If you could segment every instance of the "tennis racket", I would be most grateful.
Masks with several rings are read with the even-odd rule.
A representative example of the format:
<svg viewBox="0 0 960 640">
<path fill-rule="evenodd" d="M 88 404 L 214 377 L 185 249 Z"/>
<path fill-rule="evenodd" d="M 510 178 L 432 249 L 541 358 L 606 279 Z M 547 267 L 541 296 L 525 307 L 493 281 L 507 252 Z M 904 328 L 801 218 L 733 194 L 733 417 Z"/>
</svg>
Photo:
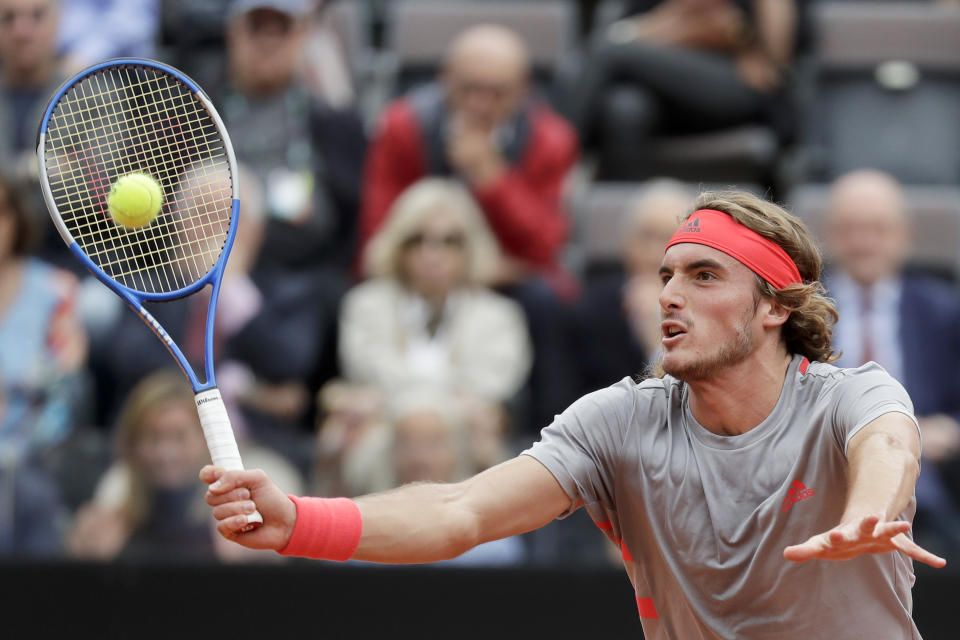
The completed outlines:
<svg viewBox="0 0 960 640">
<path fill-rule="evenodd" d="M 101 281 L 128 304 L 163 342 L 193 387 L 198 413 L 213 463 L 230 470 L 243 468 L 234 433 L 215 379 L 213 345 L 214 322 L 219 289 L 237 227 L 239 207 L 236 161 L 227 131 L 209 98 L 190 78 L 170 66 L 144 59 L 115 59 L 89 67 L 68 80 L 51 98 L 40 124 L 37 153 L 43 195 L 56 228 L 71 252 Z M 176 300 L 196 293 L 207 286 L 212 287 L 205 324 L 204 361 L 205 380 L 201 382 L 179 346 L 144 306 L 145 302 Z M 119 225 L 110 214 L 107 198 L 116 180 L 132 173 L 145 174 L 160 184 L 163 194 L 161 210 L 149 224 L 136 228 Z M 248 516 L 250 530 L 263 521 L 259 512 Z"/>
</svg>

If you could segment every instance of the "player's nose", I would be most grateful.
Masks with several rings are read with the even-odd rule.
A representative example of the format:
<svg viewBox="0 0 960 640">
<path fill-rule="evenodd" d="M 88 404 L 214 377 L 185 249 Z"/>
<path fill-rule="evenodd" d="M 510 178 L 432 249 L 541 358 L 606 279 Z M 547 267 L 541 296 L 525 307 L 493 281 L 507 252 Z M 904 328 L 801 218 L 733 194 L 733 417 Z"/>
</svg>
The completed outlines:
<svg viewBox="0 0 960 640">
<path fill-rule="evenodd" d="M 681 288 L 678 282 L 679 278 L 669 278 L 661 289 L 659 297 L 659 304 L 664 311 L 683 308 L 685 301 Z"/>
</svg>

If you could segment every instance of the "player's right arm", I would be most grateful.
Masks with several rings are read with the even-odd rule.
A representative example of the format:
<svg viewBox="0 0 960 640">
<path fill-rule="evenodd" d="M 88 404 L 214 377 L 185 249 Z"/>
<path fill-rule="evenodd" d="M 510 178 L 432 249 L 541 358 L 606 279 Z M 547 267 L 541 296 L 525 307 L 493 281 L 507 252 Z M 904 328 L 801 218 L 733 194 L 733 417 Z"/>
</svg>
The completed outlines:
<svg viewBox="0 0 960 640">
<path fill-rule="evenodd" d="M 459 483 L 447 484 L 420 483 L 408 485 L 386 492 L 355 499 L 362 519 L 362 535 L 352 559 L 393 564 L 426 563 L 455 557 L 484 542 L 519 534 L 544 526 L 570 508 L 571 501 L 552 474 L 538 460 L 522 455 Z M 281 550 L 287 545 L 295 527 L 297 515 L 295 504 L 260 471 L 225 471 L 208 465 L 201 473 L 201 479 L 211 484 L 207 496 L 222 536 L 248 547 Z M 246 517 L 255 507 L 262 515 L 265 523 L 253 532 L 241 533 Z"/>
</svg>

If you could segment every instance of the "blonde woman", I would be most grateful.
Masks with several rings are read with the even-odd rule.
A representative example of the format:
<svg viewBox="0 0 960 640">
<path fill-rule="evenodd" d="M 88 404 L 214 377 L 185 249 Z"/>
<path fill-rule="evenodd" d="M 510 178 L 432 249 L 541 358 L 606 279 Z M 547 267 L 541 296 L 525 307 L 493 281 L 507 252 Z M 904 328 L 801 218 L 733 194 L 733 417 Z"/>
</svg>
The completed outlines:
<svg viewBox="0 0 960 640">
<path fill-rule="evenodd" d="M 210 459 L 196 410 L 192 391 L 180 372 L 175 370 L 159 370 L 143 378 L 132 390 L 123 404 L 116 427 L 117 459 L 100 480 L 93 499 L 79 508 L 67 540 L 67 551 L 74 557 L 101 560 L 204 560 L 237 561 L 261 559 L 264 554 L 237 553 L 213 535 L 209 513 L 204 504 L 205 486 L 197 480 L 197 471 Z M 248 443 L 241 443 L 245 462 L 254 467 L 271 468 L 297 487 L 300 483 L 288 464 L 276 456 Z"/>
<path fill-rule="evenodd" d="M 371 278 L 347 293 L 341 315 L 339 353 L 345 377 L 352 382 L 373 385 L 389 395 L 413 386 L 427 385 L 453 394 L 476 397 L 486 401 L 505 402 L 517 394 L 527 379 L 531 363 L 531 348 L 525 318 L 519 305 L 484 286 L 495 273 L 500 251 L 483 217 L 467 191 L 455 181 L 430 177 L 414 184 L 396 200 L 383 227 L 371 241 L 364 256 L 365 273 Z"/>
</svg>

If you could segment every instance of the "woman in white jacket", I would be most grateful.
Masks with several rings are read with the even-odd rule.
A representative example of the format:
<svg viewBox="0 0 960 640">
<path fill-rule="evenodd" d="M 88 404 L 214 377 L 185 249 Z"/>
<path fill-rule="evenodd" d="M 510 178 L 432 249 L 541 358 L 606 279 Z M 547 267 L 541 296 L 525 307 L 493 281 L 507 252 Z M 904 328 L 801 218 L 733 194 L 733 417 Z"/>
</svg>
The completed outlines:
<svg viewBox="0 0 960 640">
<path fill-rule="evenodd" d="M 395 202 L 383 227 L 371 241 L 364 256 L 364 270 L 370 279 L 352 289 L 345 298 L 341 315 L 339 352 L 344 375 L 348 381 L 376 386 L 389 396 L 423 384 L 459 396 L 502 404 L 515 396 L 526 382 L 532 359 L 529 332 L 520 306 L 486 287 L 499 265 L 499 248 L 482 215 L 465 188 L 450 179 L 427 178 L 409 187 Z"/>
</svg>

